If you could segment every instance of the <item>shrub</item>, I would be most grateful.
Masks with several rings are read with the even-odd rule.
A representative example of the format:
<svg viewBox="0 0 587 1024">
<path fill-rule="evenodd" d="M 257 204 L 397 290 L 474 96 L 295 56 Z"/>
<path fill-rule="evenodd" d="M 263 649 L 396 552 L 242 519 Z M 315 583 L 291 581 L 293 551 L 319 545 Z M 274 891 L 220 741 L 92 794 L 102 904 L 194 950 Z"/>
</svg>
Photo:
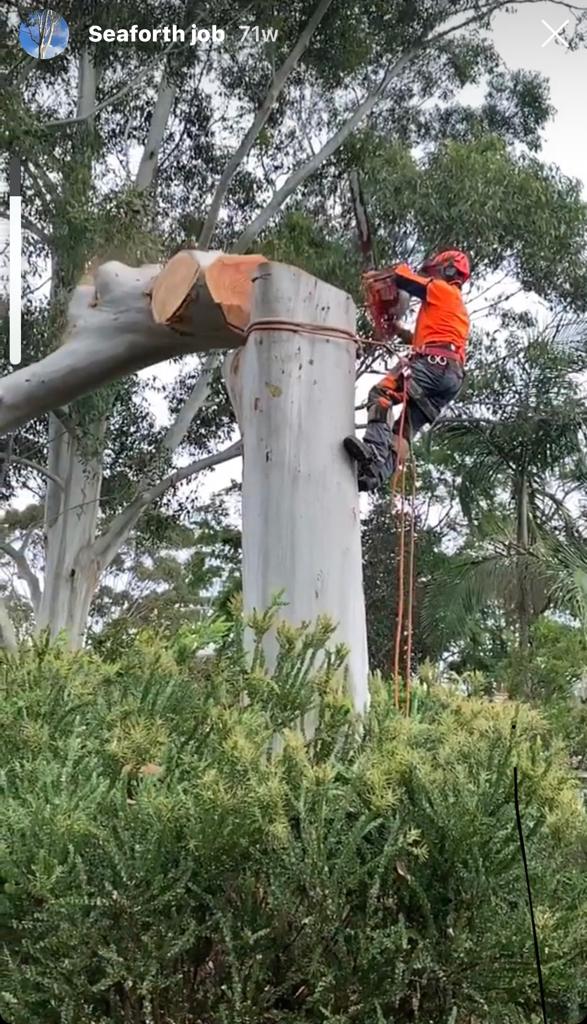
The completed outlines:
<svg viewBox="0 0 587 1024">
<path fill-rule="evenodd" d="M 278 667 L 269 675 L 259 641 L 271 621 L 271 613 L 253 622 L 258 644 L 251 660 L 243 651 L 242 624 L 213 634 L 219 652 L 210 659 L 196 656 L 210 639 L 200 629 L 192 644 L 185 631 L 173 642 L 144 633 L 114 662 L 42 643 L 0 664 L 1 910 L 0 1012 L 12 1024 L 250 1024 L 260 1022 L 358 1022 L 529 1021 L 539 1008 L 531 935 L 514 815 L 511 771 L 517 761 L 546 988 L 553 1020 L 571 1019 L 587 995 L 583 968 L 587 960 L 586 821 L 562 750 L 537 712 L 513 705 L 500 707 L 438 694 L 427 699 L 415 720 L 396 715 L 381 685 L 374 683 L 372 711 L 359 731 L 340 686 L 341 648 L 322 658 L 332 632 L 326 621 L 298 630 L 280 627 Z M 297 723 L 311 718 L 317 727 L 305 740 Z"/>
</svg>

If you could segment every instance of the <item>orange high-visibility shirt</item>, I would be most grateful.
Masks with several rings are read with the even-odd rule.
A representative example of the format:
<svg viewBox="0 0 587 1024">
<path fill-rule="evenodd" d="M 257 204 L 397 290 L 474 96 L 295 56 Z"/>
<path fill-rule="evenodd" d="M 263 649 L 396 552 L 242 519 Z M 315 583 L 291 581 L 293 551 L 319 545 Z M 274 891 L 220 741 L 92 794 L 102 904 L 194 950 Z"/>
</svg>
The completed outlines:
<svg viewBox="0 0 587 1024">
<path fill-rule="evenodd" d="M 422 300 L 422 304 L 417 317 L 412 344 L 413 349 L 418 351 L 429 345 L 436 343 L 443 345 L 450 343 L 455 347 L 455 353 L 464 363 L 470 330 L 470 318 L 462 298 L 461 289 L 455 284 L 451 284 L 441 279 L 431 278 L 416 273 L 404 263 L 394 267 L 397 284 L 399 288 Z"/>
</svg>

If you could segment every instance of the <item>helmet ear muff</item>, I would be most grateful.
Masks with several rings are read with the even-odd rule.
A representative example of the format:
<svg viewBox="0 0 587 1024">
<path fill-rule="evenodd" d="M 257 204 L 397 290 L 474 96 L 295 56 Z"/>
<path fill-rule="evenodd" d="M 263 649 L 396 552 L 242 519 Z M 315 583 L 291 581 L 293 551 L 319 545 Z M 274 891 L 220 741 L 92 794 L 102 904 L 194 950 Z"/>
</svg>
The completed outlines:
<svg viewBox="0 0 587 1024">
<path fill-rule="evenodd" d="M 465 279 L 459 269 L 450 261 L 443 269 L 443 279 L 449 283 L 455 283 L 461 288 Z"/>
</svg>

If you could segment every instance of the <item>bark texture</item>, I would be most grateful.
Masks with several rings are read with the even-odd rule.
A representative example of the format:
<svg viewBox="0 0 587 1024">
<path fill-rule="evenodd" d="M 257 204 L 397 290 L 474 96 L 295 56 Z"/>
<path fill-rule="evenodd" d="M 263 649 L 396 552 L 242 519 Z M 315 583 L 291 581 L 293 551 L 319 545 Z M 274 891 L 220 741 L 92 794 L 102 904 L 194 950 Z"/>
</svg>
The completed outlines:
<svg viewBox="0 0 587 1024">
<path fill-rule="evenodd" d="M 100 568 L 92 550 L 96 529 L 102 480 L 101 442 L 105 421 L 99 420 L 88 429 L 86 442 L 95 447 L 97 454 L 93 457 L 82 451 L 76 434 L 68 432 L 55 416 L 51 414 L 49 423 L 50 459 L 50 470 L 62 480 L 62 488 L 49 479 L 45 507 L 45 546 L 46 550 L 45 581 L 37 619 L 38 630 L 48 629 L 53 637 L 66 630 L 71 648 L 78 649 L 83 645 L 90 607 L 98 580 Z"/>
</svg>

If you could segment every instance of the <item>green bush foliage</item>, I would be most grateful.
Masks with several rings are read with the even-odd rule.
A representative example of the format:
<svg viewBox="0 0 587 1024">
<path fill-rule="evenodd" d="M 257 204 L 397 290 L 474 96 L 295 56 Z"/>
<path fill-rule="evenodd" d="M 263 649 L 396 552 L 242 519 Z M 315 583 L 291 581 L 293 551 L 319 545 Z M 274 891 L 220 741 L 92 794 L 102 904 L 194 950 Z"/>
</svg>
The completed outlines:
<svg viewBox="0 0 587 1024">
<path fill-rule="evenodd" d="M 437 692 L 420 701 L 416 718 L 395 714 L 383 684 L 374 680 L 372 710 L 359 729 L 340 683 L 344 649 L 323 653 L 333 634 L 329 623 L 278 630 L 279 655 L 274 673 L 267 672 L 261 642 L 276 612 L 254 619 L 255 651 L 245 654 L 242 623 L 185 631 L 171 641 L 143 633 L 114 662 L 42 642 L 0 662 L 0 928 L 0 1012 L 9 1024 L 252 1024 L 258 1022 L 522 1022 L 538 1015 L 539 999 L 513 802 L 513 765 L 519 764 L 522 807 L 551 1020 L 570 1020 L 585 1005 L 587 948 L 586 819 L 561 746 L 537 712 L 514 704 L 498 707 Z M 316 726 L 311 736 L 299 728 L 300 721 Z"/>
</svg>

